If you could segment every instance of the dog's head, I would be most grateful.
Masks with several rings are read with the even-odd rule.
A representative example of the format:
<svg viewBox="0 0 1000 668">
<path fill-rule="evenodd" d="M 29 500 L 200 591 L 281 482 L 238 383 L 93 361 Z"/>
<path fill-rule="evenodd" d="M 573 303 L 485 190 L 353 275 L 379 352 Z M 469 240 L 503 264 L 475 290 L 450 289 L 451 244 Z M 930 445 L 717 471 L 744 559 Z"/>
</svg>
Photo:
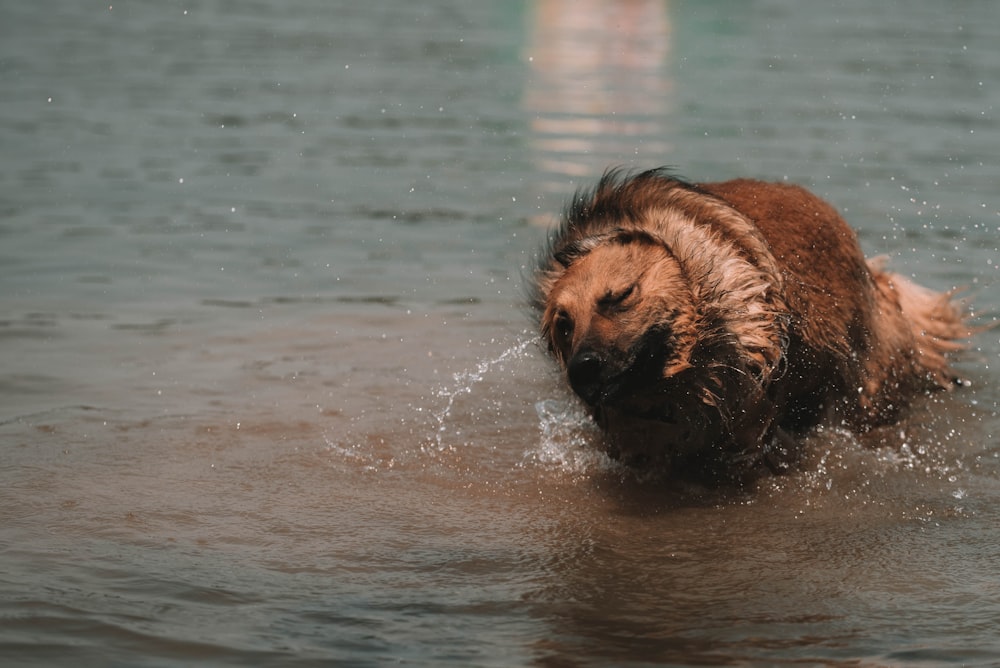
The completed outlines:
<svg viewBox="0 0 1000 668">
<path fill-rule="evenodd" d="M 551 256 L 557 268 L 550 271 L 541 313 L 542 336 L 565 371 L 570 387 L 587 405 L 608 436 L 609 451 L 622 460 L 643 465 L 694 457 L 700 467 L 716 461 L 697 457 L 724 444 L 732 444 L 740 454 L 755 445 L 772 420 L 755 355 L 744 346 L 722 307 L 662 240 L 640 229 L 617 229 L 603 235 L 587 237 L 565 246 Z"/>
<path fill-rule="evenodd" d="M 767 243 L 754 222 L 721 200 L 658 169 L 633 176 L 608 171 L 593 190 L 577 192 L 539 260 L 530 295 L 539 316 L 543 339 L 566 373 L 570 385 L 611 439 L 610 449 L 624 455 L 627 450 L 659 454 L 684 451 L 691 454 L 732 446 L 739 452 L 755 447 L 775 416 L 766 390 L 784 360 L 790 319 L 783 295 L 783 278 Z"/>
<path fill-rule="evenodd" d="M 598 237 L 589 237 L 556 253 L 554 258 L 564 269 L 548 290 L 542 314 L 542 334 L 554 356 L 565 367 L 570 385 L 578 396 L 591 406 L 626 406 L 634 399 L 647 402 L 667 380 L 692 367 L 692 356 L 698 340 L 698 312 L 692 286 L 681 265 L 664 244 L 642 230 L 619 229 Z"/>
</svg>

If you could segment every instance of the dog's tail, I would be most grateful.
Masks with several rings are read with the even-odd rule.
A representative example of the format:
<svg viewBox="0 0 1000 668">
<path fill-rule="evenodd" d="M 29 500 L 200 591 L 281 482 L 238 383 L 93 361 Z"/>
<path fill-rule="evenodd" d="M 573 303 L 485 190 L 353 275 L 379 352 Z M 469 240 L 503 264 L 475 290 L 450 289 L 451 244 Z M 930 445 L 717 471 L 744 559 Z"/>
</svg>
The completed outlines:
<svg viewBox="0 0 1000 668">
<path fill-rule="evenodd" d="M 974 329 L 968 323 L 968 307 L 960 300 L 954 299 L 958 290 L 939 292 L 920 286 L 902 275 L 884 271 L 886 257 L 876 257 L 867 261 L 875 280 L 880 313 L 885 314 L 889 311 L 901 312 L 912 335 L 912 353 L 917 372 L 924 376 L 933 386 L 948 389 L 962 382 L 948 364 L 947 355 L 966 349 L 964 341 L 974 334 Z"/>
</svg>

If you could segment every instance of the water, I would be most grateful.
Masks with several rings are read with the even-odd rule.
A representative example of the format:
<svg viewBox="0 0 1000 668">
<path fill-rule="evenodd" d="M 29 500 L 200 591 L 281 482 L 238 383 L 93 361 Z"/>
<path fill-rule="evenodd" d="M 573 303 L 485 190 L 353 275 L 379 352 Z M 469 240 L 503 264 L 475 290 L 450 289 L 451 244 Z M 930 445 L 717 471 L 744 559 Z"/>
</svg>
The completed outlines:
<svg viewBox="0 0 1000 668">
<path fill-rule="evenodd" d="M 833 3 L 557 2 L 288 3 L 219 1 L 196 3 L 7 3 L 0 11 L 0 568 L 0 658 L 10 665 L 321 665 L 549 666 L 683 664 L 987 664 L 1000 662 L 1000 336 L 982 333 L 959 365 L 972 387 L 921 402 L 908 421 L 860 441 L 830 428 L 808 437 L 805 469 L 740 495 L 670 487 L 617 468 L 595 449 L 595 432 L 533 339 L 520 278 L 566 197 L 612 163 L 643 168 L 665 163 L 698 180 L 753 176 L 800 181 L 834 202 L 857 228 L 869 254 L 889 253 L 893 267 L 939 289 L 966 286 L 984 323 L 998 313 L 1000 16 L 990 3 Z"/>
</svg>

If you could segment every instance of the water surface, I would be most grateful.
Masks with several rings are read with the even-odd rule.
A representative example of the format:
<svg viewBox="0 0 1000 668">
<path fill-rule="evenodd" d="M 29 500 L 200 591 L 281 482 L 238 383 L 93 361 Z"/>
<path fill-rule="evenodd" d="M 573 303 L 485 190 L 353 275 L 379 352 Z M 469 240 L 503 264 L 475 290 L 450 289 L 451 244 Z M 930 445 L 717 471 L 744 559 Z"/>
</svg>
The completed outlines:
<svg viewBox="0 0 1000 668">
<path fill-rule="evenodd" d="M 537 345 L 523 300 L 522 275 L 567 196 L 615 163 L 639 169 L 668 163 L 696 181 L 751 176 L 800 182 L 832 201 L 858 229 L 866 250 L 935 289 L 967 288 L 984 323 L 997 314 L 1000 156 L 1000 17 L 989 3 L 832 3 L 558 2 L 287 3 L 218 1 L 189 4 L 8 3 L 0 12 L 0 546 L 0 658 L 17 665 L 276 664 L 551 666 L 683 664 L 986 664 L 1000 662 L 1000 338 L 982 333 L 958 365 L 972 387 L 921 401 L 907 421 L 861 442 L 832 428 L 809 436 L 804 470 L 739 494 L 666 486 L 619 469 L 597 452 L 595 432 Z"/>
</svg>

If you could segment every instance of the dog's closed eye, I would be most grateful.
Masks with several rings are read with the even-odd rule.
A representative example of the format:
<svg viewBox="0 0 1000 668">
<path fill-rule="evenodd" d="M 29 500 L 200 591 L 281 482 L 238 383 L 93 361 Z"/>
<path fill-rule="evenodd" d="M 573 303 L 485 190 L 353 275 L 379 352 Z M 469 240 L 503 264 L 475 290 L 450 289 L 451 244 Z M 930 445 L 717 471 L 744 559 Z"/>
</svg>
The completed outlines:
<svg viewBox="0 0 1000 668">
<path fill-rule="evenodd" d="M 623 310 L 626 306 L 625 302 L 635 293 L 636 286 L 633 284 L 624 289 L 616 291 L 608 290 L 603 297 L 598 300 L 598 307 L 603 310 L 616 309 Z"/>
</svg>

